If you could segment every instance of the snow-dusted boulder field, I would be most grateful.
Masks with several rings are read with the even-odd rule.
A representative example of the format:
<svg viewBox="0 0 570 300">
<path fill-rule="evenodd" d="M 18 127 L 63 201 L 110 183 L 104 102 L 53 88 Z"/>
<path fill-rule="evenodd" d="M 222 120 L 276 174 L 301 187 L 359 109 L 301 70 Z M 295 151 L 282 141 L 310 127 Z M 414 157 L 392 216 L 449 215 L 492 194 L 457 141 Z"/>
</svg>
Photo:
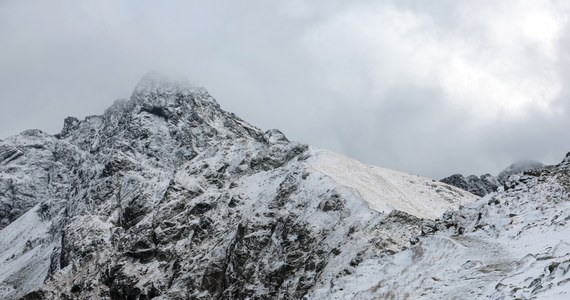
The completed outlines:
<svg viewBox="0 0 570 300">
<path fill-rule="evenodd" d="M 539 296 L 564 298 L 569 275 L 568 188 L 568 160 L 558 166 L 511 176 L 503 189 L 482 199 L 464 190 L 423 177 L 363 164 L 342 155 L 290 141 L 278 130 L 262 131 L 221 108 L 206 90 L 150 74 L 140 81 L 129 100 L 119 100 L 101 115 L 84 119 L 66 118 L 62 132 L 53 136 L 34 129 L 0 141 L 0 299 L 395 299 L 490 298 L 505 299 Z"/>
</svg>

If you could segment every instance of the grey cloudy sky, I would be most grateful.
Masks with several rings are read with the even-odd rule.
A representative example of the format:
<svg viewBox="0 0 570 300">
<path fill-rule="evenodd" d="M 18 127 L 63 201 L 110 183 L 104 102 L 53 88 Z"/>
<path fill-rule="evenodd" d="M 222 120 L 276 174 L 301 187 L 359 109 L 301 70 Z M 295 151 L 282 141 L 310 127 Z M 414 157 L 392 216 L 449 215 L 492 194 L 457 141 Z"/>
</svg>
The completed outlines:
<svg viewBox="0 0 570 300">
<path fill-rule="evenodd" d="M 568 85 L 570 81 L 570 1 L 520 0 L 423 1 L 419 0 L 353 1 L 325 0 L 163 1 L 0 0 L 0 139 L 29 128 L 39 128 L 50 133 L 60 132 L 64 117 L 99 114 L 117 98 L 129 97 L 137 81 L 150 70 L 184 76 L 208 89 L 225 109 L 264 129 L 279 128 L 292 139 L 341 152 L 365 162 L 438 178 L 454 173 L 494 173 L 518 159 L 534 159 L 549 163 L 559 162 L 570 149 L 570 103 Z"/>
</svg>

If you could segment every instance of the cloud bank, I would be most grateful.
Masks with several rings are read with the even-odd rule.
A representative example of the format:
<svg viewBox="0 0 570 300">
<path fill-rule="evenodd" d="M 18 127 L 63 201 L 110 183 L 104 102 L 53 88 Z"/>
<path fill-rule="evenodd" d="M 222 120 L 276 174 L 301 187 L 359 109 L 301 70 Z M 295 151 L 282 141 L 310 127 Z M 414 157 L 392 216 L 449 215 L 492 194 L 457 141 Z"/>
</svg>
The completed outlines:
<svg viewBox="0 0 570 300">
<path fill-rule="evenodd" d="M 208 89 L 225 108 L 264 129 L 279 128 L 293 139 L 347 154 L 365 162 L 438 178 L 454 173 L 497 172 L 515 160 L 532 159 L 555 164 L 570 148 L 570 141 L 565 134 L 570 124 L 570 102 L 568 98 L 570 34 L 568 20 L 570 5 L 567 1 L 519 0 L 491 1 L 421 1 L 417 0 L 367 1 L 243 1 L 74 1 L 5 0 L 0 2 L 0 105 L 0 139 L 32 127 L 58 132 L 66 115 L 83 116 L 100 113 L 117 98 L 127 97 L 140 77 L 151 70 L 185 76 Z"/>
</svg>

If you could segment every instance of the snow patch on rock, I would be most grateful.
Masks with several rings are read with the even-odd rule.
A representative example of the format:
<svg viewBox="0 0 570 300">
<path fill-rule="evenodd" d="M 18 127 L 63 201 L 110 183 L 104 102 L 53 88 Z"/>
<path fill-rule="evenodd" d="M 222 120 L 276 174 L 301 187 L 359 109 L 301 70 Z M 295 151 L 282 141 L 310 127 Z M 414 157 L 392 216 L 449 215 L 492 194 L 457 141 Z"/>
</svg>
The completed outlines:
<svg viewBox="0 0 570 300">
<path fill-rule="evenodd" d="M 0 294 L 5 300 L 17 299 L 42 286 L 49 274 L 51 262 L 51 257 L 57 245 L 49 231 L 51 223 L 43 215 L 42 205 L 38 204 L 31 209 L 15 221 L 0 231 Z"/>
</svg>

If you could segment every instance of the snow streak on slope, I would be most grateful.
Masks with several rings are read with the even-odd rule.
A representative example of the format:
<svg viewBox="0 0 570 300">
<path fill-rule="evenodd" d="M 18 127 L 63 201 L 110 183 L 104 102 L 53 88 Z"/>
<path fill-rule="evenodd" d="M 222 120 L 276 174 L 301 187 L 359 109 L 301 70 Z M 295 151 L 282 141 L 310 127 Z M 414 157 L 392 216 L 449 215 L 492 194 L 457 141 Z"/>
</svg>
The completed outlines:
<svg viewBox="0 0 570 300">
<path fill-rule="evenodd" d="M 400 210 L 418 217 L 435 219 L 443 214 L 446 210 L 455 209 L 462 205 L 475 201 L 477 197 L 460 189 L 423 177 L 364 164 L 343 155 L 324 150 L 313 150 L 315 156 L 312 160 L 312 167 L 321 172 L 331 177 L 340 184 L 356 190 L 368 204 L 370 208 L 383 213 L 388 213 L 394 210 Z"/>
<path fill-rule="evenodd" d="M 26 292 L 35 287 L 41 286 L 48 275 L 51 261 L 51 256 L 56 245 L 52 240 L 48 231 L 51 224 L 42 217 L 40 205 L 38 204 L 7 227 L 0 231 L 0 294 L 3 299 L 17 299 L 25 295 Z"/>
</svg>

